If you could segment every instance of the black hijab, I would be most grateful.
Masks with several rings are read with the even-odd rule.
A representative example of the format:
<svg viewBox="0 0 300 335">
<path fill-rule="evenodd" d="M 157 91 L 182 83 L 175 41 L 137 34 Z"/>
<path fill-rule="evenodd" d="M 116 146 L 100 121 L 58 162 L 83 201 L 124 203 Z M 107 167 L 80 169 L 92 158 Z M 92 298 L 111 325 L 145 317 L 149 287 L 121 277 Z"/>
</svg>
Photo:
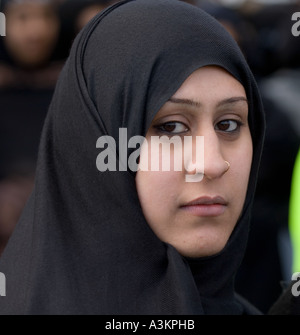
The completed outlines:
<svg viewBox="0 0 300 335">
<path fill-rule="evenodd" d="M 264 117 L 259 95 L 252 75 L 236 43 L 218 22 L 200 9 L 179 1 L 169 0 L 130 0 L 115 4 L 96 16 L 76 38 L 69 58 L 61 74 L 44 127 L 40 147 L 35 189 L 0 262 L 0 271 L 7 276 L 7 298 L 0 298 L 0 313 L 11 314 L 219 314 L 247 314 L 246 307 L 234 296 L 234 276 L 242 259 L 247 239 L 249 218 L 262 146 L 264 129 Z M 160 241 L 149 227 L 142 213 L 135 186 L 135 174 L 131 172 L 99 172 L 96 167 L 96 158 L 100 151 L 95 147 L 99 136 L 110 135 L 118 142 L 119 127 L 128 128 L 128 138 L 137 135 L 144 136 L 154 116 L 191 73 L 204 65 L 217 65 L 226 69 L 244 85 L 250 103 L 249 118 L 254 148 L 253 163 L 245 205 L 240 219 L 225 248 L 217 255 L 200 259 L 185 259 L 171 246 Z"/>
</svg>

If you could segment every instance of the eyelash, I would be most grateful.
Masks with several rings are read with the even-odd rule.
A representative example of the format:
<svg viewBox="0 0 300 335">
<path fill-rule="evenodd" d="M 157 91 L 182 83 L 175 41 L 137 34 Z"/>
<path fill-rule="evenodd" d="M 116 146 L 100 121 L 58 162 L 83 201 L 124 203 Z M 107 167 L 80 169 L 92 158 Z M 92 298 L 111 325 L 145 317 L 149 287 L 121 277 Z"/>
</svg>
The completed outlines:
<svg viewBox="0 0 300 335">
<path fill-rule="evenodd" d="M 171 121 L 160 124 L 154 126 L 158 134 L 173 135 L 181 135 L 189 131 L 189 128 L 184 123 L 177 121 Z M 240 129 L 243 124 L 241 121 L 232 119 L 227 119 L 221 121 L 216 124 L 215 129 L 220 132 L 224 133 L 228 135 L 233 134 L 231 135 L 238 133 Z M 236 128 L 233 130 L 229 130 L 231 131 L 217 129 L 217 126 L 223 123 L 224 124 L 232 123 L 232 122 L 236 123 Z M 169 131 L 165 129 L 164 128 L 169 125 L 179 125 L 177 124 L 184 126 L 186 130 L 178 132 L 170 131 Z"/>
<path fill-rule="evenodd" d="M 228 131 L 224 130 L 216 129 L 219 131 L 223 133 L 230 134 L 235 134 L 239 132 L 241 127 L 244 124 L 241 121 L 233 119 L 229 119 L 227 120 L 223 120 L 219 122 L 218 122 L 216 126 L 222 124 L 222 123 L 225 124 L 232 123 L 232 122 L 236 124 L 236 128 L 233 130 Z"/>
<path fill-rule="evenodd" d="M 176 121 L 170 121 L 168 122 L 164 122 L 166 123 L 159 124 L 155 126 L 154 127 L 158 133 L 169 135 L 171 134 L 176 135 L 178 135 L 186 133 L 189 129 L 184 123 Z M 178 124 L 184 127 L 185 127 L 186 130 L 185 131 L 175 132 L 169 131 L 163 128 L 169 125 L 178 125 Z"/>
</svg>

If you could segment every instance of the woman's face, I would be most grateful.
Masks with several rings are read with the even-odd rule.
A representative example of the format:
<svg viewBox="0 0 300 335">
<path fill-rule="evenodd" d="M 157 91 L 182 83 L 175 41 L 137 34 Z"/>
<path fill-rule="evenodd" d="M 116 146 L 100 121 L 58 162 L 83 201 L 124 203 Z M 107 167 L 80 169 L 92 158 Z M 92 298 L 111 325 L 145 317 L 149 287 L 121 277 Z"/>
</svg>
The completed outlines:
<svg viewBox="0 0 300 335">
<path fill-rule="evenodd" d="M 164 171 L 161 164 L 159 171 L 139 169 L 136 176 L 137 191 L 145 218 L 154 232 L 161 240 L 174 246 L 183 256 L 192 257 L 200 257 L 213 255 L 221 251 L 227 242 L 240 216 L 245 199 L 251 166 L 253 150 L 250 130 L 248 124 L 248 105 L 244 88 L 236 79 L 223 69 L 213 66 L 208 66 L 199 69 L 190 75 L 170 100 L 166 102 L 156 115 L 146 135 L 148 147 L 142 146 L 140 164 L 151 164 L 151 137 L 156 136 L 166 136 L 170 138 L 177 134 L 185 144 L 185 136 L 192 137 L 192 149 L 182 146 L 182 170 L 175 169 L 171 159 L 170 171 Z M 200 170 L 203 163 L 195 159 L 196 136 L 203 136 L 204 140 L 203 154 L 204 162 L 204 175 L 199 174 L 192 183 L 186 181 L 186 175 L 193 175 Z M 189 165 L 187 161 L 196 162 L 194 171 L 184 168 Z M 170 156 L 177 157 L 175 151 L 179 149 L 171 145 Z M 162 160 L 162 149 L 157 157 Z M 229 170 L 226 161 L 230 163 Z M 203 149 L 197 147 L 198 151 Z"/>
<path fill-rule="evenodd" d="M 7 48 L 14 59 L 21 65 L 31 67 L 38 66 L 49 60 L 58 38 L 59 28 L 59 21 L 51 5 L 45 4 L 41 1 L 34 2 L 29 0 L 21 3 L 14 3 L 9 5 L 6 12 L 7 24 L 7 34 L 5 41 Z"/>
</svg>

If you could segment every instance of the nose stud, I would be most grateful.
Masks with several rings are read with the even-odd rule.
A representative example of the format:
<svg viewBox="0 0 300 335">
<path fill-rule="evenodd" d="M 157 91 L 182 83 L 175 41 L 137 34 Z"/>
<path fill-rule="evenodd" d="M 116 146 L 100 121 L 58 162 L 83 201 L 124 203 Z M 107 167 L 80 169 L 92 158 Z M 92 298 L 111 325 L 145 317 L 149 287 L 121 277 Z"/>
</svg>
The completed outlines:
<svg viewBox="0 0 300 335">
<path fill-rule="evenodd" d="M 223 173 L 226 173 L 230 168 L 230 163 L 229 162 L 225 160 L 226 165 L 227 163 L 227 168 L 225 172 Z"/>
</svg>

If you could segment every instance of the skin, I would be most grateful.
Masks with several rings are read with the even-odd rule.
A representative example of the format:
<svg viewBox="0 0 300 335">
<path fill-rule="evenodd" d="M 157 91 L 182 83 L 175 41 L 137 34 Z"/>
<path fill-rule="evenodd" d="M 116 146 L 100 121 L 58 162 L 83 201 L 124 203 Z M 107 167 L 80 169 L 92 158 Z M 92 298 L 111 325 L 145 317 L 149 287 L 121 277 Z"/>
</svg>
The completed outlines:
<svg viewBox="0 0 300 335">
<path fill-rule="evenodd" d="M 200 182 L 186 182 L 186 174 L 195 174 L 196 170 L 187 172 L 182 161 L 182 171 L 174 171 L 171 164 L 171 171 L 152 171 L 138 170 L 136 177 L 137 190 L 143 212 L 148 223 L 154 232 L 161 240 L 174 246 L 185 257 L 201 257 L 213 255 L 221 251 L 225 246 L 241 214 L 246 195 L 253 154 L 253 146 L 248 121 L 248 104 L 244 88 L 236 79 L 223 69 L 213 66 L 208 66 L 199 69 L 190 75 L 170 100 L 166 102 L 156 115 L 146 135 L 148 151 L 143 144 L 140 165 L 145 162 L 146 156 L 151 165 L 151 137 L 165 135 L 170 138 L 175 135 L 180 136 L 184 142 L 184 136 L 193 136 L 193 157 L 187 157 L 191 162 L 195 156 L 195 136 L 204 136 L 204 175 Z M 206 197 L 213 203 L 207 204 L 190 203 L 199 198 Z M 171 158 L 175 154 L 174 150 L 171 146 Z M 215 197 L 221 197 L 223 201 L 216 200 Z M 230 163 L 230 169 L 225 161 Z"/>
<path fill-rule="evenodd" d="M 59 28 L 59 21 L 54 11 L 50 5 L 44 4 L 41 2 L 34 2 L 29 0 L 23 3 L 10 4 L 7 8 L 6 14 L 7 34 L 5 40 L 6 46 L 12 56 L 19 65 L 26 67 L 32 67 L 39 66 L 48 61 L 52 53 L 58 38 Z"/>
</svg>

